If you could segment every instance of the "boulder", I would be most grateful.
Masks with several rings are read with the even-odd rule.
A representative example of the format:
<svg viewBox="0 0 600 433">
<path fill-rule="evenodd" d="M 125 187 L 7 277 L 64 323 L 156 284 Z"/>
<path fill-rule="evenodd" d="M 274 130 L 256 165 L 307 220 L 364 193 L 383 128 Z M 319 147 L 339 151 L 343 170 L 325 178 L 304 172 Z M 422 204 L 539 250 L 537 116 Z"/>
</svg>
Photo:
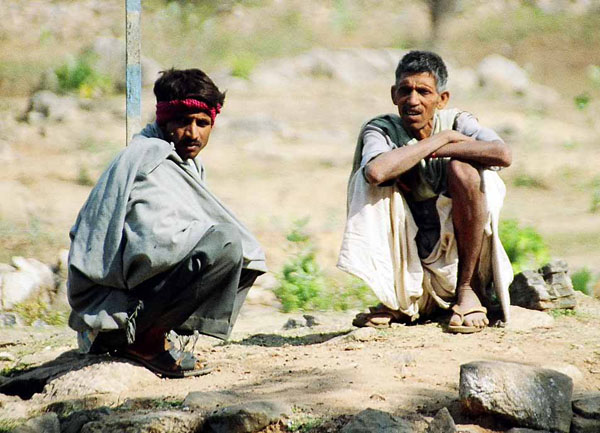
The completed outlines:
<svg viewBox="0 0 600 433">
<path fill-rule="evenodd" d="M 460 400 L 465 410 L 474 415 L 485 413 L 502 417 L 519 426 L 565 433 L 569 432 L 572 417 L 571 400 L 573 385 L 572 379 L 561 373 L 551 370 L 533 367 L 516 363 L 493 361 L 479 361 L 461 365 L 459 390 Z"/>
<path fill-rule="evenodd" d="M 386 412 L 368 408 L 355 415 L 342 429 L 340 433 L 370 433 L 374 432 L 383 433 L 411 433 L 414 431 L 411 423 L 398 417 L 396 417 Z"/>
<path fill-rule="evenodd" d="M 11 431 L 14 433 L 61 433 L 58 417 L 55 413 L 50 412 L 45 414 L 38 417 L 33 418 L 29 420 L 24 424 Z"/>
<path fill-rule="evenodd" d="M 109 416 L 102 417 L 101 419 L 84 424 L 80 431 L 82 433 L 145 433 L 149 432 L 158 433 L 189 433 L 198 431 L 202 423 L 202 418 L 197 414 L 178 411 L 157 411 L 153 412 L 141 412 L 130 414 L 126 414 L 117 417 Z"/>
<path fill-rule="evenodd" d="M 527 73 L 515 62 L 497 54 L 493 54 L 484 58 L 478 66 L 477 73 L 480 85 L 491 90 L 510 94 L 523 95 L 527 92 L 530 82 Z"/>
<path fill-rule="evenodd" d="M 564 260 L 555 260 L 545 265 L 537 271 L 527 270 L 515 275 L 514 279 L 509 288 L 511 301 L 511 304 L 520 306 L 525 308 L 539 310 L 562 309 L 571 309 L 576 307 L 576 299 L 571 280 L 567 274 L 568 270 L 568 266 Z"/>
<path fill-rule="evenodd" d="M 205 422 L 203 431 L 207 433 L 250 433 L 257 432 L 274 423 L 292 414 L 292 410 L 291 406 L 280 402 L 268 401 L 255 401 L 252 402 L 231 406 L 216 410 L 207 416 Z"/>
<path fill-rule="evenodd" d="M 109 408 L 98 408 L 100 409 L 85 410 L 74 412 L 69 415 L 61 421 L 61 433 L 79 433 L 84 425 L 94 421 L 98 421 L 113 413 Z"/>
<path fill-rule="evenodd" d="M 242 397 L 232 391 L 196 391 L 194 392 L 190 392 L 185 398 L 183 402 L 183 407 L 195 410 L 201 410 L 214 409 L 226 405 L 232 405 L 242 400 Z"/>
</svg>

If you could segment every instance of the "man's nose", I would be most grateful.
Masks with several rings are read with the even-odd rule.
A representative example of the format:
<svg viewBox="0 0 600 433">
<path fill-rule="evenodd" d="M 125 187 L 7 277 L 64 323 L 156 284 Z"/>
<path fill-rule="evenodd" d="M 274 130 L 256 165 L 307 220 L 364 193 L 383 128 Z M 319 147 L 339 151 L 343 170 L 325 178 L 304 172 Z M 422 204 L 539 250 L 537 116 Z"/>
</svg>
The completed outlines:
<svg viewBox="0 0 600 433">
<path fill-rule="evenodd" d="M 199 130 L 200 130 L 196 122 L 191 122 L 187 127 L 185 131 L 186 132 L 186 136 L 192 139 L 197 139 L 199 136 Z"/>
<path fill-rule="evenodd" d="M 419 103 L 418 92 L 414 90 L 412 91 L 411 91 L 409 95 L 408 102 L 411 105 L 418 105 Z"/>
</svg>

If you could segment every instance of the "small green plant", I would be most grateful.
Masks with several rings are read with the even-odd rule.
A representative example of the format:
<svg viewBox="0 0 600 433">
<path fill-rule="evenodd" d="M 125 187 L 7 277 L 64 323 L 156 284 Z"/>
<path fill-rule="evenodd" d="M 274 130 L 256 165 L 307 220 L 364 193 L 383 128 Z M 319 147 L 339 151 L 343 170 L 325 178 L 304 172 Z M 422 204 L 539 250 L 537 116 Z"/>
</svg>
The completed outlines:
<svg viewBox="0 0 600 433">
<path fill-rule="evenodd" d="M 75 58 L 69 60 L 62 65 L 58 67 L 54 71 L 58 80 L 59 90 L 66 93 L 75 92 L 81 96 L 88 98 L 100 94 L 109 93 L 112 89 L 112 84 L 110 78 L 98 73 L 94 68 L 95 59 L 93 55 L 85 53 Z"/>
<path fill-rule="evenodd" d="M 352 278 L 344 284 L 337 283 L 326 277 L 316 259 L 316 250 L 305 228 L 308 218 L 294 222 L 291 232 L 286 237 L 290 244 L 291 255 L 278 276 L 279 286 L 274 292 L 280 301 L 284 312 L 300 310 L 304 311 L 319 310 L 333 310 L 344 311 L 350 309 L 360 309 L 377 302 L 371 289 L 360 280 L 356 278 Z"/>
<path fill-rule="evenodd" d="M 232 62 L 231 73 L 232 76 L 248 80 L 251 74 L 255 68 L 258 62 L 255 56 L 248 54 L 242 54 L 234 58 Z"/>
<path fill-rule="evenodd" d="M 31 301 L 16 304 L 13 309 L 18 313 L 27 325 L 30 325 L 39 319 L 50 325 L 57 326 L 64 326 L 67 322 L 67 313 L 62 311 L 51 310 L 47 304 L 38 299 Z"/>
<path fill-rule="evenodd" d="M 547 185 L 541 180 L 530 175 L 526 174 L 519 174 L 513 181 L 514 186 L 535 189 L 548 189 Z"/>
<path fill-rule="evenodd" d="M 95 182 L 94 182 L 88 169 L 86 166 L 80 166 L 79 169 L 76 182 L 78 185 L 87 186 L 93 186 Z"/>
<path fill-rule="evenodd" d="M 536 269 L 549 260 L 549 254 L 548 249 L 541 235 L 531 227 L 520 227 L 518 222 L 512 218 L 501 222 L 499 228 L 499 235 L 502 243 L 506 251 L 515 273 L 521 272 L 526 269 Z"/>
<path fill-rule="evenodd" d="M 568 317 L 572 317 L 577 315 L 577 314 L 576 310 L 572 309 L 556 309 L 552 310 L 547 311 L 553 318 Z"/>
<path fill-rule="evenodd" d="M 592 99 L 590 95 L 587 93 L 582 93 L 574 97 L 574 102 L 577 109 L 581 110 L 585 110 L 589 105 Z"/>
<path fill-rule="evenodd" d="M 295 221 L 292 231 L 287 235 L 287 239 L 292 245 L 292 256 L 284 265 L 279 279 L 280 285 L 274 292 L 282 304 L 283 311 L 287 312 L 297 310 L 320 310 L 327 309 L 330 305 L 330 301 L 322 296 L 326 289 L 326 280 L 315 258 L 315 249 L 305 228 L 309 218 Z"/>
<path fill-rule="evenodd" d="M 591 187 L 592 191 L 592 195 L 590 208 L 590 212 L 593 213 L 597 212 L 600 208 L 600 177 L 598 177 L 593 180 Z"/>
<path fill-rule="evenodd" d="M 595 281 L 594 275 L 592 273 L 587 267 L 583 267 L 585 268 L 580 269 L 572 274 L 571 278 L 574 290 L 579 291 L 589 296 L 592 295 L 593 290 L 592 288 Z"/>
<path fill-rule="evenodd" d="M 0 433 L 7 433 L 11 432 L 19 426 L 23 424 L 26 421 L 22 419 L 0 419 Z"/>
<path fill-rule="evenodd" d="M 309 416 L 305 416 L 300 419 L 291 421 L 287 424 L 287 428 L 289 432 L 307 433 L 318 427 L 322 425 L 324 421 L 320 418 L 316 418 Z"/>
</svg>

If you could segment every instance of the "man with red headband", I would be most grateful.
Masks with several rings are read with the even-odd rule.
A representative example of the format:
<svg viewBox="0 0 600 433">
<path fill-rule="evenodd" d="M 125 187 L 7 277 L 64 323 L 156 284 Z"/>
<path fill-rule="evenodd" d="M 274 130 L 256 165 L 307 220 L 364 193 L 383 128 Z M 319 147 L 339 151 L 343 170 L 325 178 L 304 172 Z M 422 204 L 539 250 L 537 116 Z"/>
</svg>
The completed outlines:
<svg viewBox="0 0 600 433">
<path fill-rule="evenodd" d="M 225 97 L 206 74 L 198 69 L 172 70 L 163 73 L 153 86 L 157 101 L 156 122 L 146 126 L 114 160 L 100 178 L 80 212 L 70 235 L 72 241 L 69 256 L 68 295 L 72 310 L 68 324 L 78 332 L 79 347 L 83 352 L 100 353 L 107 352 L 134 360 L 165 377 L 182 377 L 207 373 L 210 369 L 191 353 L 176 349 L 166 336 L 172 330 L 181 335 L 198 333 L 224 339 L 229 336 L 246 295 L 256 278 L 266 270 L 264 253 L 255 238 L 207 188 L 204 179 L 204 168 L 198 155 L 206 145 Z"/>
</svg>

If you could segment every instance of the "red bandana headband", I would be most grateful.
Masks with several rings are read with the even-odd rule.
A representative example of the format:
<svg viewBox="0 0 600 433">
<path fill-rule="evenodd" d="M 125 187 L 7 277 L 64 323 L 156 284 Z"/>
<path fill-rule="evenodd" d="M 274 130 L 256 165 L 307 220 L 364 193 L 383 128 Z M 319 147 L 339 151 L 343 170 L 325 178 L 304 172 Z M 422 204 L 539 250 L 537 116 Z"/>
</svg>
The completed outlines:
<svg viewBox="0 0 600 433">
<path fill-rule="evenodd" d="M 156 119 L 157 123 L 162 124 L 166 123 L 183 114 L 193 111 L 203 111 L 210 115 L 213 126 L 215 122 L 216 115 L 220 113 L 221 108 L 221 104 L 219 104 L 215 107 L 210 107 L 204 102 L 194 99 L 185 99 L 181 100 L 164 101 L 156 103 Z"/>
</svg>

